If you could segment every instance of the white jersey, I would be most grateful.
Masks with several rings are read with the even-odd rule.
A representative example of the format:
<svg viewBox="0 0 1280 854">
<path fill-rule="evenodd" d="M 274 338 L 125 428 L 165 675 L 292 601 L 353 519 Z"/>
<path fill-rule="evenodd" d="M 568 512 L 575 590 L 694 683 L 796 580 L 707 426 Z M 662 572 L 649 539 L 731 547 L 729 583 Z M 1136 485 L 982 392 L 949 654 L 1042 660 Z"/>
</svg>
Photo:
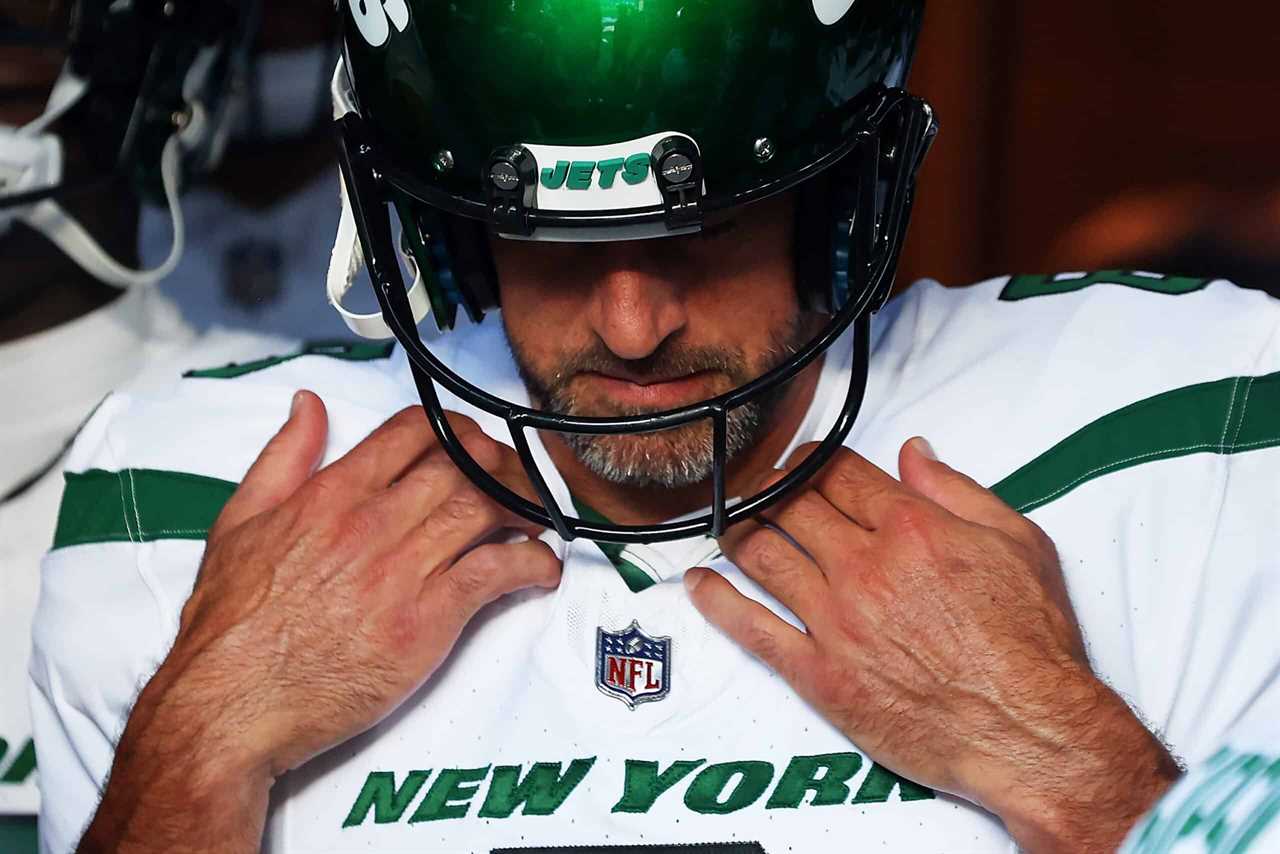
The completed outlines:
<svg viewBox="0 0 1280 854">
<path fill-rule="evenodd" d="M 877 315 L 866 404 L 846 444 L 890 472 L 906 438 L 927 435 L 943 460 L 978 479 L 1041 525 L 1054 538 L 1095 669 L 1183 756 L 1199 763 L 1246 709 L 1280 704 L 1280 634 L 1280 302 L 1224 283 L 1125 274 L 1003 279 L 960 290 L 919 282 Z M 995 815 L 891 774 L 793 694 L 785 682 L 706 623 L 687 598 L 680 576 L 691 566 L 708 565 L 785 617 L 791 616 L 704 539 L 622 549 L 545 535 L 565 564 L 559 589 L 518 593 L 483 611 L 466 630 L 446 666 L 382 724 L 283 777 L 273 789 L 265 851 L 293 854 L 374 850 L 442 854 L 520 850 L 589 852 L 623 844 L 656 854 L 703 842 L 707 854 L 830 852 L 838 847 L 919 852 L 1012 852 L 1014 845 Z M 46 559 L 31 675 L 46 808 L 41 830 L 47 851 L 70 851 L 93 811 L 135 694 L 168 651 L 197 572 L 208 527 L 259 451 L 285 419 L 293 391 L 309 387 L 325 399 L 331 421 L 326 463 L 344 454 L 393 412 L 418 400 L 403 353 L 370 345 L 197 374 L 160 392 L 116 394 L 101 407 L 72 450 L 55 548 Z M 443 359 L 499 396 L 525 401 L 497 317 L 436 342 Z M 796 442 L 824 435 L 836 417 L 851 374 L 848 338 L 827 354 L 814 402 Z M 573 504 L 540 445 L 534 451 L 563 507 Z M 509 440 L 502 424 L 446 398 L 500 439 Z"/>
<path fill-rule="evenodd" d="M 1134 830 L 1120 854 L 1258 854 L 1280 851 L 1280 717 L 1272 708 L 1263 714 L 1255 714 L 1235 727 L 1208 761 L 1191 769 Z"/>
<path fill-rule="evenodd" d="M 186 358 L 202 363 L 212 358 L 252 357 L 287 345 L 286 339 L 218 331 L 199 339 L 171 302 L 153 289 L 136 287 L 91 313 L 49 330 L 0 345 L 0 398 L 6 401 L 5 417 L 0 425 L 0 494 L 8 498 L 0 503 L 0 815 L 35 815 L 39 806 L 35 749 L 31 736 L 26 675 L 32 616 L 36 608 L 40 561 L 52 542 L 63 482 L 60 459 L 78 428 L 111 390 L 128 382 L 144 389 L 167 373 L 179 374 Z"/>
</svg>

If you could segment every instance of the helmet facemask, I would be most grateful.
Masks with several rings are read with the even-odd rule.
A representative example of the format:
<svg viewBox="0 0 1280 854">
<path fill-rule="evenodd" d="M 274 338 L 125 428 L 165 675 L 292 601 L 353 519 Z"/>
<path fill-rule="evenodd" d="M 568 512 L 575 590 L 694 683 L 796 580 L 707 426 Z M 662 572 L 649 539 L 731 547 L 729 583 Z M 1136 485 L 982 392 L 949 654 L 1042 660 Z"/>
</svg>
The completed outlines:
<svg viewBox="0 0 1280 854">
<path fill-rule="evenodd" d="M 865 392 L 870 345 L 870 317 L 888 298 L 913 199 L 915 178 L 937 129 L 928 105 L 898 89 L 876 84 L 821 115 L 814 158 L 783 174 L 764 174 L 749 187 L 717 195 L 707 186 L 717 170 L 693 135 L 659 132 L 612 149 L 595 146 L 592 157 L 539 159 L 548 150 L 517 141 L 493 148 L 479 172 L 485 200 L 476 193 L 451 194 L 412 175 L 354 103 L 336 120 L 342 174 L 351 217 L 387 329 L 403 346 L 427 415 L 445 450 L 464 473 L 505 508 L 557 532 L 566 542 L 582 536 L 599 542 L 655 542 L 724 532 L 727 527 L 770 506 L 817 472 L 842 445 L 853 425 Z M 575 417 L 503 400 L 460 376 L 436 356 L 417 331 L 427 300 L 441 330 L 451 327 L 459 306 L 477 323 L 497 302 L 497 280 L 487 242 L 489 233 L 512 239 L 597 240 L 694 233 L 717 217 L 796 188 L 796 276 L 806 307 L 831 314 L 825 327 L 790 358 L 752 381 L 721 396 L 667 412 L 624 417 Z M 711 510 L 695 519 L 651 525 L 615 525 L 568 515 L 559 506 L 529 447 L 529 429 L 587 436 L 641 434 L 705 420 L 712 423 Z M 726 492 L 731 412 L 774 395 L 822 355 L 853 326 L 854 360 L 845 399 L 836 423 L 812 454 L 772 486 L 733 504 Z M 496 480 L 469 456 L 445 417 L 437 386 L 504 422 L 538 499 L 530 501 Z M 541 207 L 553 190 L 572 180 L 620 183 L 629 169 L 632 179 L 646 171 L 660 203 L 613 210 L 573 210 Z M 403 249 L 420 279 L 408 292 L 401 276 L 388 208 L 400 215 Z M 641 144 L 651 145 L 647 164 L 620 153 Z M 766 146 L 754 146 L 760 158 L 773 158 Z"/>
</svg>

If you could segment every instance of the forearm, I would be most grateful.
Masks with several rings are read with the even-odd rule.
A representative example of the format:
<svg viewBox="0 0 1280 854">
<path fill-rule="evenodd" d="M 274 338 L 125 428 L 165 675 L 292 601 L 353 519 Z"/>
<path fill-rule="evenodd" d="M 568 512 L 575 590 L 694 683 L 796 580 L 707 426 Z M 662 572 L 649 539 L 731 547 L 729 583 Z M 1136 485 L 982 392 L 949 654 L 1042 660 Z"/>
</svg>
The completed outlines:
<svg viewBox="0 0 1280 854">
<path fill-rule="evenodd" d="M 1091 675 L 1077 680 L 1066 680 L 1053 699 L 1062 706 L 1037 721 L 1034 738 L 1023 741 L 1008 765 L 981 787 L 982 803 L 998 814 L 1022 849 L 1037 854 L 1056 852 L 1114 852 L 1131 828 L 1181 774 L 1178 765 L 1161 742 L 1150 733 L 1119 696 Z"/>
<path fill-rule="evenodd" d="M 242 757 L 216 724 L 169 688 L 159 673 L 140 695 L 117 747 L 107 786 L 94 818 L 76 850 L 82 854 L 136 854 L 196 852 L 255 852 L 260 849 L 270 788 L 270 776 Z"/>
</svg>

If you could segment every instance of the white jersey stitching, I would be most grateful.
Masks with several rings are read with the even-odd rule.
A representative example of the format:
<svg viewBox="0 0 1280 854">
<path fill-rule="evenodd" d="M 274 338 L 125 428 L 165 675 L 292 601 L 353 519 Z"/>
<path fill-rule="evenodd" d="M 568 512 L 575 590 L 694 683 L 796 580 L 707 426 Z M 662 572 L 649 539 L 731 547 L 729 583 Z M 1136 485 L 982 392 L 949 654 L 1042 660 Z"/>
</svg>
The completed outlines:
<svg viewBox="0 0 1280 854">
<path fill-rule="evenodd" d="M 1246 383 L 1244 394 L 1241 405 L 1241 414 L 1232 438 L 1231 448 L 1235 448 L 1246 416 L 1249 398 L 1255 377 L 1249 377 Z"/>
<path fill-rule="evenodd" d="M 1218 449 L 1222 452 L 1223 444 L 1201 443 L 1193 445 L 1150 452 L 1108 463 L 1093 469 L 1060 488 L 1038 499 L 1026 502 L 1016 508 L 1018 512 L 1023 512 L 1028 508 L 1055 498 L 1073 488 L 1094 475 L 1136 461 L 1171 453 L 1179 453 L 1189 451 Z M 1277 443 L 1280 439 L 1268 439 L 1233 446 L 1234 449 Z"/>
<path fill-rule="evenodd" d="M 1219 448 L 1220 452 L 1225 451 L 1226 443 L 1226 437 L 1234 411 L 1235 401 L 1242 377 L 1237 377 L 1232 387 L 1232 392 L 1222 431 L 1219 442 Z"/>
<path fill-rule="evenodd" d="M 117 472 L 116 476 L 120 487 L 120 493 L 122 504 L 122 513 L 127 535 L 131 543 L 139 542 L 141 540 L 135 540 L 128 515 L 128 503 L 126 499 L 126 487 L 123 472 Z"/>
<path fill-rule="evenodd" d="M 126 470 L 129 476 L 130 490 L 130 494 L 134 511 L 136 527 L 140 541 L 145 538 L 145 530 L 140 516 L 140 512 L 137 498 L 136 483 L 133 472 L 135 471 L 131 468 Z"/>
</svg>

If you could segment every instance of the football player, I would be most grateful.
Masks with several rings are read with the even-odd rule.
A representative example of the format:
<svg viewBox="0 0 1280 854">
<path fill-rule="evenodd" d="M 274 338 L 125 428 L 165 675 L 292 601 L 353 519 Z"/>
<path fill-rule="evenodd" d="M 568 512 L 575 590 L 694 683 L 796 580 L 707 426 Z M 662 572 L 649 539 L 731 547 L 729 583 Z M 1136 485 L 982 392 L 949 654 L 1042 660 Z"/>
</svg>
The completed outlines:
<svg viewBox="0 0 1280 854">
<path fill-rule="evenodd" d="M 352 329 L 399 345 L 371 345 L 195 371 L 162 394 L 125 391 L 104 402 L 73 448 L 54 548 L 45 562 L 32 672 L 48 851 L 524 851 L 731 852 L 1110 850 L 1180 773 L 1172 751 L 1197 762 L 1240 714 L 1274 701 L 1280 391 L 1280 305 L 1222 282 L 1130 272 L 1007 277 L 955 291 L 926 281 L 887 302 L 919 170 L 937 128 L 930 108 L 904 89 L 924 4 L 899 0 L 524 2 L 360 1 L 342 5 L 345 57 L 334 79 L 344 207 L 327 288 Z M 363 260 L 381 311 L 360 315 L 340 303 Z"/>
</svg>

